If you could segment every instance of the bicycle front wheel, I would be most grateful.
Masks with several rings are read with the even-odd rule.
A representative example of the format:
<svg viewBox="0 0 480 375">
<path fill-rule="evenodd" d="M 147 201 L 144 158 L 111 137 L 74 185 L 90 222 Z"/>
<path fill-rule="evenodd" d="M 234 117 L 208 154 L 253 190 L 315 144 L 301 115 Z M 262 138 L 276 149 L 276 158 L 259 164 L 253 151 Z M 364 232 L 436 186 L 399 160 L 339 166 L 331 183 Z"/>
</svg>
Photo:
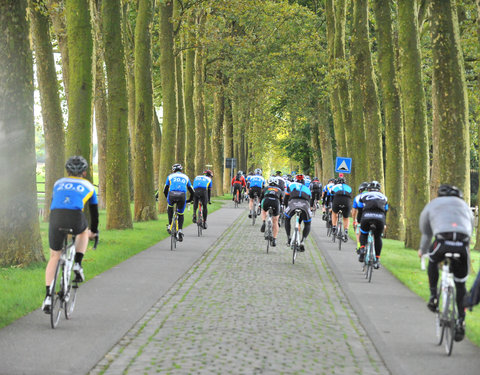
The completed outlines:
<svg viewBox="0 0 480 375">
<path fill-rule="evenodd" d="M 54 279 L 51 286 L 51 292 L 52 302 L 50 316 L 51 326 L 53 330 L 58 324 L 60 319 L 61 312 L 63 305 L 63 280 L 64 264 L 63 260 L 59 260 L 57 265 Z"/>
<path fill-rule="evenodd" d="M 435 315 L 435 321 L 436 341 L 437 345 L 441 345 L 443 341 L 445 330 L 445 326 L 443 321 L 443 317 L 444 313 L 443 313 L 444 297 L 443 293 L 439 293 L 438 300 L 438 307 L 437 311 Z"/>
<path fill-rule="evenodd" d="M 445 340 L 444 345 L 447 356 L 450 356 L 452 352 L 455 333 L 456 317 L 456 306 L 455 289 L 452 285 L 448 287 L 446 308 L 444 312 Z"/>
</svg>

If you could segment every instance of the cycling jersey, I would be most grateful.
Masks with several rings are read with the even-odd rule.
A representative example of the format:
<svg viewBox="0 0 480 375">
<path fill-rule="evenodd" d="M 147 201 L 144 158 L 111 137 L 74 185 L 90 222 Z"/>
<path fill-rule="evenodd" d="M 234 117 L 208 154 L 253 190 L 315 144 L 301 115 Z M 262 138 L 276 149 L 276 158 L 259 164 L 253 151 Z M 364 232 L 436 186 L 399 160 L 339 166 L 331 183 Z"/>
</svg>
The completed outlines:
<svg viewBox="0 0 480 375">
<path fill-rule="evenodd" d="M 242 176 L 239 177 L 241 178 L 235 177 L 233 178 L 231 182 L 231 186 L 234 186 L 235 184 L 239 184 L 245 187 L 246 185 L 246 181 L 244 177 Z"/>
<path fill-rule="evenodd" d="M 198 175 L 200 176 L 196 176 L 193 182 L 193 188 L 195 189 L 199 188 L 204 189 L 211 189 L 212 182 L 211 178 L 208 177 L 203 175 Z"/>
<path fill-rule="evenodd" d="M 387 197 L 383 193 L 376 191 L 368 191 L 370 192 L 365 192 L 361 194 L 361 196 L 357 205 L 359 209 L 362 209 L 363 213 L 370 211 L 376 211 L 384 213 L 389 210 L 388 209 Z"/>
<path fill-rule="evenodd" d="M 319 181 L 315 180 L 314 180 L 309 187 L 311 191 L 321 191 L 322 189 L 322 185 Z"/>
<path fill-rule="evenodd" d="M 56 181 L 54 185 L 53 192 L 52 201 L 50 209 L 53 210 L 58 209 L 83 210 L 86 203 L 89 202 L 90 205 L 98 205 L 98 200 L 97 195 L 93 184 L 87 180 L 81 177 L 70 176 L 62 178 Z"/>
<path fill-rule="evenodd" d="M 176 172 L 174 173 L 173 173 L 168 176 L 166 181 L 164 190 L 185 192 L 186 193 L 188 188 L 193 188 L 188 176 L 180 172 Z"/>
<path fill-rule="evenodd" d="M 287 190 L 286 195 L 289 199 L 303 199 L 310 200 L 311 196 L 311 192 L 309 188 L 304 185 L 297 182 L 293 182 L 295 183 L 291 183 Z"/>
<path fill-rule="evenodd" d="M 349 185 L 345 184 L 335 184 L 331 189 L 331 195 L 343 195 L 348 196 L 350 197 L 352 193 L 352 189 Z"/>
<path fill-rule="evenodd" d="M 311 181 L 310 179 L 305 179 L 305 185 L 306 187 L 310 187 Z"/>
<path fill-rule="evenodd" d="M 250 188 L 254 187 L 258 187 L 263 188 L 265 184 L 265 180 L 262 176 L 258 175 L 253 175 L 255 176 L 251 176 L 250 180 L 250 184 L 249 186 Z"/>
</svg>

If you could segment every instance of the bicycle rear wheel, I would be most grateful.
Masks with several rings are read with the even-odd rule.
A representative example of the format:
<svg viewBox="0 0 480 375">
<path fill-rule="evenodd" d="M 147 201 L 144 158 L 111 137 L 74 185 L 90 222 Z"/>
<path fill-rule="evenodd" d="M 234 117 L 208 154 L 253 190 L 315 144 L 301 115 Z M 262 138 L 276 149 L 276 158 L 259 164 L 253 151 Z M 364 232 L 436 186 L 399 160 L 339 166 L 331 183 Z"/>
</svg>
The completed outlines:
<svg viewBox="0 0 480 375">
<path fill-rule="evenodd" d="M 69 283 L 68 281 L 68 286 L 66 289 L 66 293 L 64 305 L 65 317 L 66 319 L 70 319 L 73 313 L 75 307 L 77 290 L 78 290 L 78 283 L 74 282 L 72 276 L 72 274 L 70 274 Z"/>
<path fill-rule="evenodd" d="M 63 281 L 64 263 L 62 259 L 58 262 L 57 266 L 54 279 L 51 286 L 51 292 L 52 302 L 50 314 L 51 326 L 53 330 L 58 324 L 60 319 L 61 312 L 63 305 Z"/>
<path fill-rule="evenodd" d="M 337 226 L 337 230 L 338 246 L 340 252 L 343 240 L 343 224 L 340 220 L 341 220 L 339 216 L 339 221 L 339 222 Z"/>
<path fill-rule="evenodd" d="M 292 264 L 296 263 L 295 262 L 298 250 L 298 244 L 299 232 L 297 228 L 296 228 L 294 232 L 294 234 L 291 241 L 293 253 L 292 256 Z"/>
<path fill-rule="evenodd" d="M 171 248 L 172 252 L 176 247 L 177 235 L 177 228 L 176 230 L 177 224 L 177 219 L 175 214 L 172 221 L 171 230 Z"/>
<path fill-rule="evenodd" d="M 456 317 L 456 304 L 455 291 L 454 287 L 450 286 L 448 287 L 446 309 L 444 312 L 444 319 L 445 339 L 444 344 L 445 350 L 447 355 L 450 356 L 452 352 L 455 333 Z"/>
</svg>

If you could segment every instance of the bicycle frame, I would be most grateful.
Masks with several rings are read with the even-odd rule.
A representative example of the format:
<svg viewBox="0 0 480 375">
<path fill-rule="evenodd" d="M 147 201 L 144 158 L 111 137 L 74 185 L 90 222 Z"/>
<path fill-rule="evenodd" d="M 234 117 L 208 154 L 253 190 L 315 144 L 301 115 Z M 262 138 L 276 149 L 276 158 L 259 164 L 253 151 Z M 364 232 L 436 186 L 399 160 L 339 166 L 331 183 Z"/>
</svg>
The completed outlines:
<svg viewBox="0 0 480 375">
<path fill-rule="evenodd" d="M 300 209 L 296 209 L 295 212 L 295 224 L 294 233 L 292 237 L 290 246 L 291 246 L 293 252 L 292 257 L 292 262 L 294 265 L 296 258 L 297 252 L 299 251 L 300 247 L 301 240 L 300 239 L 300 232 L 301 228 L 300 217 L 302 211 Z"/>
</svg>

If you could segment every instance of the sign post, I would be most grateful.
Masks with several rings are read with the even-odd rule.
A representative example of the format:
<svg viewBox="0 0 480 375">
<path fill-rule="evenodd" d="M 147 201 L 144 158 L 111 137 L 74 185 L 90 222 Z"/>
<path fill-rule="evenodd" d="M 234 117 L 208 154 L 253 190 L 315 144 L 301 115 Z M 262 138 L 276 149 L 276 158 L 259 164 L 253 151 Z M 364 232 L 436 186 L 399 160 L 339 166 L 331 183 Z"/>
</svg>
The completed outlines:
<svg viewBox="0 0 480 375">
<path fill-rule="evenodd" d="M 235 167 L 236 169 L 236 158 L 226 158 L 225 161 L 225 167 L 226 169 L 230 169 L 230 180 L 234 179 L 233 178 L 233 172 Z"/>
</svg>

